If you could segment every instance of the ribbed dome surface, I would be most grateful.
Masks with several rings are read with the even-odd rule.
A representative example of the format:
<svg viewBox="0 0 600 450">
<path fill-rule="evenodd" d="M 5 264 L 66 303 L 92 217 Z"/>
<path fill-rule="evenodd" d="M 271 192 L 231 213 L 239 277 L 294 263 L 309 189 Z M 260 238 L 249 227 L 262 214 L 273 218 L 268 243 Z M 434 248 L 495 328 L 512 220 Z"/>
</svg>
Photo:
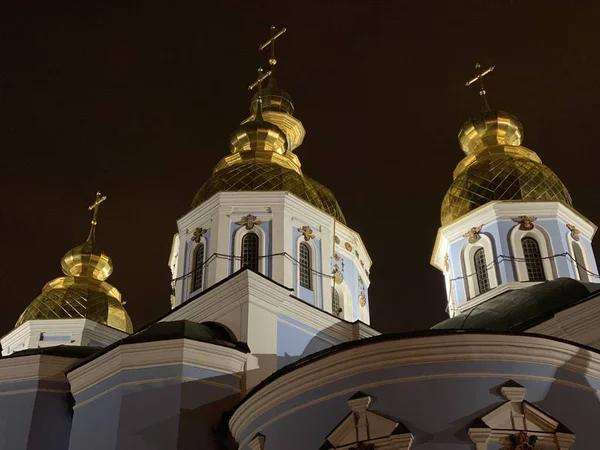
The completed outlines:
<svg viewBox="0 0 600 450">
<path fill-rule="evenodd" d="M 476 162 L 457 176 L 443 199 L 441 213 L 441 223 L 445 225 L 475 209 L 489 202 L 498 200 L 513 201 L 557 201 L 572 207 L 572 201 L 569 193 L 564 185 L 558 177 L 551 169 L 540 163 L 524 158 L 518 158 L 505 154 L 480 160 Z"/>
<path fill-rule="evenodd" d="M 345 224 L 345 218 L 332 192 L 321 184 L 292 170 L 273 163 L 255 161 L 251 161 L 230 166 L 215 173 L 210 178 L 199 190 L 192 201 L 192 209 L 219 192 L 252 191 L 287 191 L 299 197 Z"/>
<path fill-rule="evenodd" d="M 15 327 L 17 327 L 30 320 L 59 319 L 74 319 L 85 318 L 129 333 L 133 331 L 132 322 L 120 300 L 112 296 L 100 286 L 81 286 L 81 282 L 68 287 L 56 288 L 49 290 L 45 289 L 43 293 L 34 299 L 21 315 Z M 62 285 L 66 285 L 69 277 L 61 278 Z"/>
</svg>

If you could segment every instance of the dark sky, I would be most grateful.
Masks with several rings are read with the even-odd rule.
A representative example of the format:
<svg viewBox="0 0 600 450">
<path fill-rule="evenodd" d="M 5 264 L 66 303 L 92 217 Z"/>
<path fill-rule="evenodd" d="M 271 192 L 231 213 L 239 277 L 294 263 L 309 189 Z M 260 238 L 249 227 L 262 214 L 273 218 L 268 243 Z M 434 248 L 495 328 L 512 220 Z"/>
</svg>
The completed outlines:
<svg viewBox="0 0 600 450">
<path fill-rule="evenodd" d="M 61 275 L 59 262 L 64 253 L 86 239 L 90 217 L 87 208 L 98 189 L 109 196 L 99 213 L 98 243 L 113 259 L 116 269 L 109 281 L 121 291 L 136 327 L 169 309 L 169 273 L 167 262 L 177 218 L 185 214 L 195 193 L 227 150 L 228 136 L 247 115 L 250 96 L 245 89 L 267 57 L 256 49 L 266 39 L 270 23 L 289 28 L 278 46 L 278 81 L 293 96 L 297 114 L 308 134 L 298 151 L 305 173 L 333 189 L 351 227 L 360 233 L 373 259 L 370 294 L 372 325 L 384 332 L 413 330 L 428 327 L 445 318 L 445 294 L 442 274 L 429 265 L 442 199 L 452 180 L 452 171 L 463 155 L 455 138 L 464 120 L 480 110 L 476 90 L 463 87 L 477 61 L 497 66 L 486 82 L 491 105 L 518 115 L 525 127 L 525 145 L 535 151 L 561 178 L 571 192 L 576 208 L 595 223 L 600 223 L 598 176 L 600 129 L 600 3 L 596 1 L 315 1 L 159 2 L 5 1 L 0 6 L 0 233 L 1 263 L 0 336 L 9 331 L 22 311 L 39 293 L 46 282 Z"/>
</svg>

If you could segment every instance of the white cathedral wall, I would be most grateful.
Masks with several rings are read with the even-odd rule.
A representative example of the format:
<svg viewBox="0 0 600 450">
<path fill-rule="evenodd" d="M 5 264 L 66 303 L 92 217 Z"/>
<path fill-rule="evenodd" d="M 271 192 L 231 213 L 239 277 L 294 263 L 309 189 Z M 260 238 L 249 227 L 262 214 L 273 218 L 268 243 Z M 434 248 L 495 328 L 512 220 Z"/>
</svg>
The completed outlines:
<svg viewBox="0 0 600 450">
<path fill-rule="evenodd" d="M 333 256 L 334 248 L 334 232 L 339 242 L 335 244 L 335 253 L 343 256 L 345 266 L 342 271 L 351 293 L 352 313 L 344 319 L 369 321 L 368 289 L 371 260 L 358 234 L 313 206 L 286 192 L 223 192 L 216 195 L 178 220 L 178 237 L 174 243 L 169 264 L 176 272 L 173 278 L 181 278 L 175 283 L 176 294 L 173 308 L 190 298 L 189 285 L 191 278 L 189 274 L 193 269 L 190 264 L 193 247 L 190 245 L 194 230 L 199 227 L 209 230 L 205 234 L 208 247 L 206 254 L 208 260 L 215 254 L 240 256 L 241 235 L 247 230 L 235 223 L 250 213 L 263 223 L 254 226 L 261 238 L 262 255 L 278 255 L 262 259 L 261 272 L 275 281 L 294 290 L 296 296 L 331 313 L 331 272 L 335 264 Z M 315 289 L 311 292 L 298 286 L 297 264 L 293 261 L 298 259 L 299 227 L 309 226 L 316 237 L 308 242 L 315 247 L 315 269 L 325 274 L 315 274 Z M 235 272 L 240 266 L 239 261 L 222 258 L 216 258 L 207 265 L 204 290 Z M 365 298 L 366 306 L 359 307 L 359 297 L 362 293 Z"/>
<path fill-rule="evenodd" d="M 544 262 L 545 273 L 548 280 L 560 277 L 579 279 L 575 266 L 568 256 L 549 257 L 567 252 L 573 257 L 572 238 L 566 224 L 574 224 L 581 232 L 579 242 L 585 250 L 587 270 L 597 273 L 597 266 L 591 246 L 591 240 L 596 230 L 595 226 L 575 211 L 557 202 L 492 202 L 440 229 L 432 263 L 445 272 L 444 255 L 448 253 L 449 272 L 446 277 L 450 316 L 454 314 L 468 303 L 478 301 L 478 295 L 472 296 L 474 282 L 463 278 L 473 273 L 472 265 L 465 265 L 464 256 L 465 249 L 470 246 L 476 246 L 481 243 L 468 244 L 468 238 L 462 236 L 473 227 L 482 226 L 481 234 L 488 237 L 493 245 L 493 258 L 490 251 L 486 251 L 486 260 L 489 265 L 494 259 L 502 256 L 509 257 L 503 261 L 500 257 L 494 270 L 499 286 L 510 285 L 512 289 L 531 285 L 527 278 L 525 263 L 508 259 L 512 257 L 523 258 L 520 241 L 525 235 L 530 235 L 538 241 Z M 533 231 L 524 231 L 511 219 L 523 215 L 536 217 Z M 482 296 L 489 299 L 495 295 L 493 291 Z M 600 282 L 599 278 L 591 277 L 596 282 Z"/>
</svg>

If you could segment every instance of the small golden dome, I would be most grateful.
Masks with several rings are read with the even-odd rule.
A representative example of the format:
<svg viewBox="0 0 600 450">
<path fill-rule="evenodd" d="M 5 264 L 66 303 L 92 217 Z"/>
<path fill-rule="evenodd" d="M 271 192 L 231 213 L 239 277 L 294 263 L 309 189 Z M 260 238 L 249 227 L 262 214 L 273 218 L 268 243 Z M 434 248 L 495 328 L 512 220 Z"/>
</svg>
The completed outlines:
<svg viewBox="0 0 600 450">
<path fill-rule="evenodd" d="M 92 240 L 87 240 L 85 243 L 72 249 L 66 253 L 61 262 L 61 266 L 64 274 L 74 276 L 85 276 L 100 280 L 106 280 L 111 274 L 113 270 L 113 266 L 111 258 L 95 246 Z"/>
<path fill-rule="evenodd" d="M 474 153 L 484 148 L 499 145 L 519 146 L 523 140 L 524 135 L 522 123 L 515 116 L 503 111 L 486 111 L 479 115 L 471 118 L 462 127 L 458 135 L 460 146 L 467 155 Z"/>
<path fill-rule="evenodd" d="M 442 225 L 446 225 L 488 202 L 497 201 L 557 201 L 572 207 L 572 202 L 569 192 L 555 173 L 541 162 L 540 158 L 532 151 L 520 145 L 523 138 L 523 127 L 516 117 L 502 111 L 484 112 L 481 116 L 470 120 L 464 125 L 459 135 L 460 144 L 467 156 L 459 163 L 454 173 L 454 180 L 442 201 L 441 216 Z"/>
<path fill-rule="evenodd" d="M 273 111 L 286 113 L 293 116 L 294 110 L 293 102 L 289 93 L 277 86 L 274 75 L 271 75 L 266 88 L 262 89 L 262 111 Z M 259 94 L 257 92 L 253 97 L 251 103 L 250 111 L 252 115 L 256 115 Z"/>
<path fill-rule="evenodd" d="M 277 126 L 269 122 L 264 121 L 260 113 L 254 120 L 243 124 L 232 134 L 229 146 L 231 153 L 236 153 L 252 151 L 258 151 L 273 152 L 282 155 L 286 153 L 288 147 L 285 133 Z"/>
<path fill-rule="evenodd" d="M 114 287 L 105 281 L 112 273 L 113 267 L 110 257 L 96 247 L 95 240 L 95 230 L 97 223 L 98 205 L 107 198 L 98 193 L 95 203 L 90 207 L 94 212 L 90 233 L 85 243 L 70 250 L 61 260 L 61 267 L 66 276 L 57 278 L 47 283 L 39 296 L 34 299 L 21 315 L 15 326 L 17 327 L 30 320 L 59 319 L 70 319 L 85 318 L 120 330 L 129 333 L 133 332 L 132 322 L 124 307 L 120 292 Z"/>
</svg>

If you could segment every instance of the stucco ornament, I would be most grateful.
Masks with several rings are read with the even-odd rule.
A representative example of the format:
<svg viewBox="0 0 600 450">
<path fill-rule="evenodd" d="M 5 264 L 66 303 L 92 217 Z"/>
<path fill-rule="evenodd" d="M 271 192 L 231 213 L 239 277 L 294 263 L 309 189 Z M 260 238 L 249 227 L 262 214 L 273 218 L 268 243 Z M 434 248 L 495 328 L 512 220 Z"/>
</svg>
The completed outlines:
<svg viewBox="0 0 600 450">
<path fill-rule="evenodd" d="M 579 241 L 581 232 L 575 226 L 571 224 L 566 224 L 566 227 L 570 230 L 570 234 L 573 240 L 574 239 L 575 241 Z"/>
<path fill-rule="evenodd" d="M 511 219 L 515 222 L 520 224 L 519 225 L 519 229 L 525 231 L 532 230 L 534 227 L 534 223 L 537 219 L 537 217 L 522 215 Z"/>
<path fill-rule="evenodd" d="M 259 225 L 263 222 L 262 221 L 257 219 L 257 217 L 251 214 L 242 217 L 240 221 L 234 223 L 241 226 L 245 226 L 246 229 L 249 230 L 253 229 L 255 225 Z"/>
<path fill-rule="evenodd" d="M 444 256 L 444 267 L 446 272 L 449 272 L 450 270 L 449 255 L 447 252 Z"/>
<path fill-rule="evenodd" d="M 529 436 L 527 432 L 521 431 L 517 434 L 513 434 L 507 437 L 508 444 L 504 448 L 507 450 L 532 450 L 536 449 L 536 445 L 538 437 L 534 435 Z"/>
<path fill-rule="evenodd" d="M 339 285 L 339 284 L 343 283 L 344 279 L 344 277 L 342 273 L 336 270 L 333 274 L 334 283 Z"/>
<path fill-rule="evenodd" d="M 481 238 L 480 234 L 482 230 L 483 226 L 484 225 L 481 225 L 477 227 L 472 227 L 467 233 L 463 234 L 463 237 L 468 238 L 468 242 L 472 244 L 478 242 Z"/>
<path fill-rule="evenodd" d="M 301 233 L 303 236 L 305 241 L 308 241 L 315 238 L 315 234 L 314 236 L 313 231 L 309 226 L 303 226 L 299 228 L 297 228 L 297 231 Z"/>
<path fill-rule="evenodd" d="M 207 231 L 208 230 L 201 227 L 197 227 L 193 232 L 192 241 L 198 243 L 202 240 L 201 239 Z"/>
</svg>

